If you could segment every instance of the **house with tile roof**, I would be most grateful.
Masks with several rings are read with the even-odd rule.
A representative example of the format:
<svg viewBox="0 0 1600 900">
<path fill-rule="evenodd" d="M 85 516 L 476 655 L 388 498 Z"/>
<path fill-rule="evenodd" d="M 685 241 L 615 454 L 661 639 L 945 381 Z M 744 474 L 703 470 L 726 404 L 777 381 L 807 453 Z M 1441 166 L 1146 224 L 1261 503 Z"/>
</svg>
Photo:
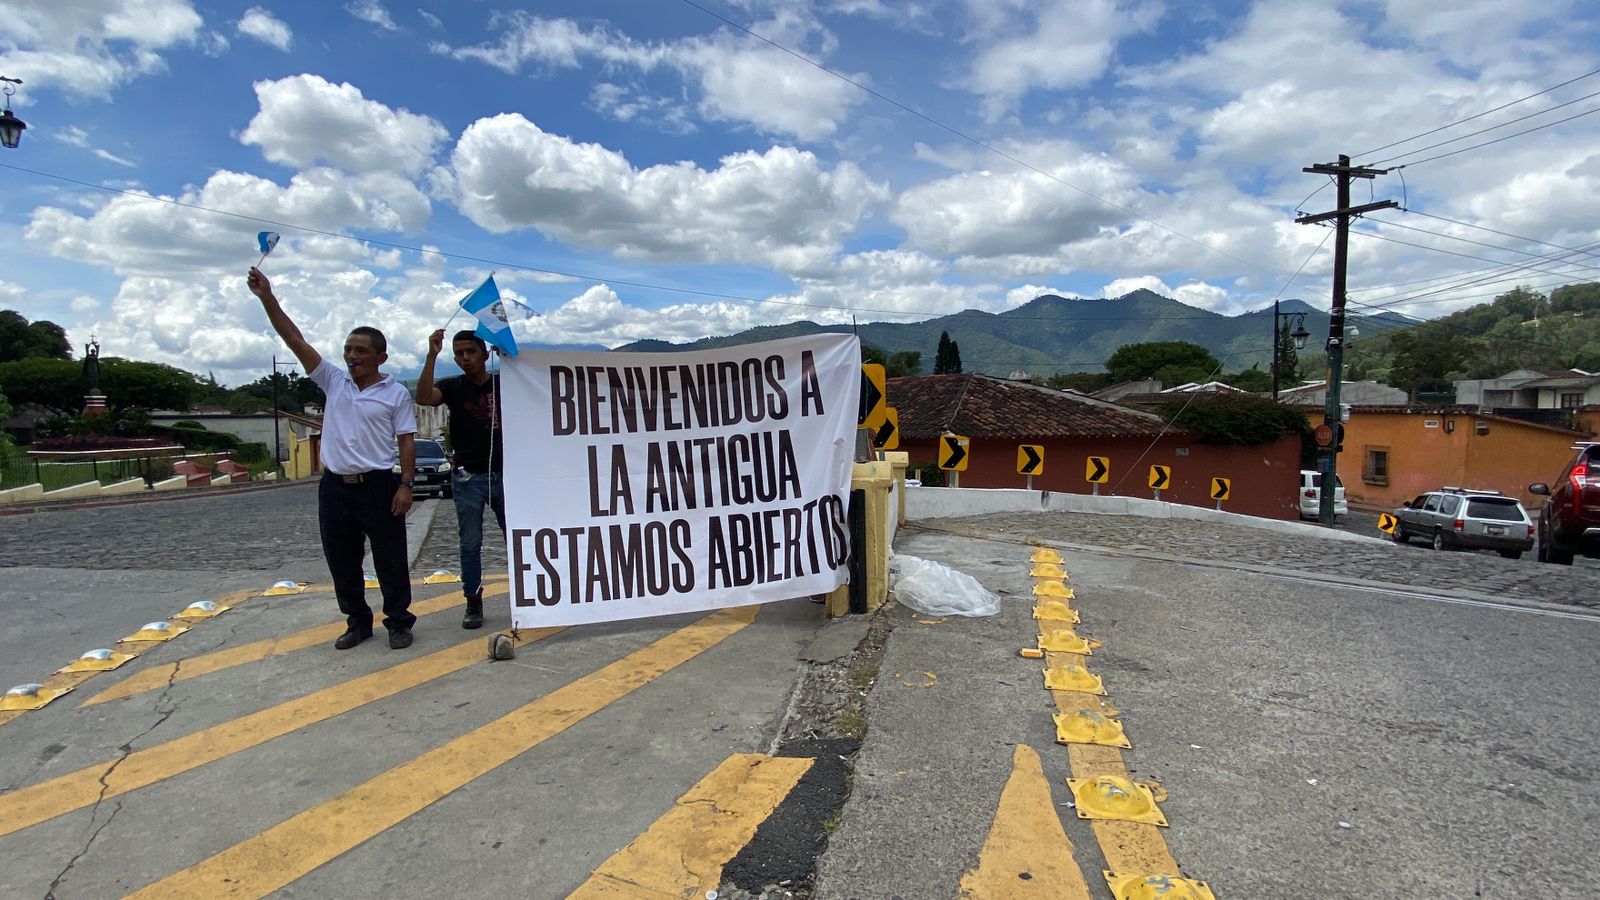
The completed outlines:
<svg viewBox="0 0 1600 900">
<path fill-rule="evenodd" d="M 970 373 L 891 378 L 887 383 L 888 405 L 897 409 L 900 443 L 913 469 L 937 468 L 939 441 L 946 434 L 968 437 L 969 468 L 959 476 L 962 488 L 1023 488 L 1028 478 L 1017 472 L 1020 445 L 1043 448 L 1044 470 L 1033 478 L 1034 490 L 1094 494 L 1096 486 L 1086 480 L 1089 456 L 1108 459 L 1111 476 L 1098 493 L 1151 498 L 1150 467 L 1157 464 L 1169 468 L 1171 484 L 1160 493 L 1164 501 L 1214 507 L 1210 492 L 1216 477 L 1231 480 L 1231 495 L 1222 507 L 1228 511 L 1282 519 L 1298 518 L 1300 439 L 1291 435 L 1267 445 L 1229 445 L 1205 443 L 1192 433 L 1170 429 L 1160 416 L 1082 394 Z"/>
</svg>

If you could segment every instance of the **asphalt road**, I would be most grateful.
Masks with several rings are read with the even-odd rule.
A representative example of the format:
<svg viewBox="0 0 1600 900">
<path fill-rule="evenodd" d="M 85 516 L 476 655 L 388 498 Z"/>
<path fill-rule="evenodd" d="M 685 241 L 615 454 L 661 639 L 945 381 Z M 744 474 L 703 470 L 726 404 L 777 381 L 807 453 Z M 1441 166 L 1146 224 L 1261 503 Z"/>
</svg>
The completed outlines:
<svg viewBox="0 0 1600 900">
<path fill-rule="evenodd" d="M 1362 541 L 1169 519 L 1032 512 L 924 522 L 902 533 L 898 550 L 957 566 L 1003 596 L 1001 615 L 983 619 L 931 618 L 900 608 L 875 678 L 847 683 L 865 693 L 866 735 L 853 764 L 853 790 L 818 861 L 817 897 L 953 897 L 980 859 L 1021 744 L 1036 750 L 1055 797 L 1048 803 L 1092 898 L 1111 897 L 1098 873 L 1117 853 L 1066 804 L 1072 752 L 1056 744 L 1038 663 L 1016 655 L 1036 639 L 1026 555 L 1036 542 L 1062 549 L 1086 632 L 1106 642 L 1087 659 L 1125 720 L 1134 747 L 1123 754 L 1134 778 L 1157 778 L 1170 794 L 1161 841 L 1185 872 L 1213 883 L 1220 897 L 1330 896 L 1588 897 L 1597 805 L 1595 746 L 1600 571 Z M 0 518 L 0 681 L 39 681 L 67 661 L 199 599 L 254 592 L 283 577 L 312 584 L 304 595 L 247 598 L 234 610 L 39 709 L 0 723 L 0 896 L 104 897 L 158 884 L 214 894 L 206 865 L 282 896 L 433 896 L 463 892 L 562 898 L 685 806 L 678 801 L 739 757 L 767 752 L 792 710 L 794 678 L 823 628 L 812 603 L 771 604 L 750 621 L 679 616 L 533 635 L 510 664 L 484 661 L 481 632 L 462 632 L 455 585 L 418 585 L 416 602 L 431 604 L 410 651 L 390 651 L 379 640 L 342 654 L 328 646 L 340 625 L 315 541 L 314 492 L 299 486 L 251 494 Z M 455 567 L 453 512 L 430 501 L 414 574 Z M 747 785 L 711 805 L 766 817 Z M 488 602 L 490 629 L 508 624 L 503 593 Z M 489 571 L 504 562 L 491 529 Z M 102 690 L 149 689 L 104 700 Z"/>
<path fill-rule="evenodd" d="M 896 549 L 923 558 L 953 560 L 1005 599 L 997 618 L 937 620 L 909 615 L 895 632 L 868 706 L 870 726 L 840 830 L 821 863 L 818 897 L 948 897 L 978 854 L 1017 743 L 1036 748 L 1055 792 L 1056 810 L 1094 897 L 1109 897 L 1098 873 L 1112 852 L 1070 808 L 1068 753 L 1052 741 L 1051 706 L 1036 663 L 1015 656 L 1033 637 L 1028 556 L 1033 542 L 1061 547 L 1086 633 L 1106 642 L 1087 659 L 1122 715 L 1134 748 L 1122 754 L 1133 777 L 1156 779 L 1167 789 L 1165 841 L 1186 875 L 1208 881 L 1222 897 L 1591 897 L 1594 838 L 1586 826 L 1600 811 L 1593 748 L 1600 736 L 1591 701 L 1599 687 L 1600 617 L 1533 606 L 1468 603 L 1401 584 L 1385 589 L 1316 572 L 1254 572 L 1222 548 L 1186 559 L 1149 548 L 1081 549 L 1077 519 L 990 515 L 905 532 Z"/>
</svg>

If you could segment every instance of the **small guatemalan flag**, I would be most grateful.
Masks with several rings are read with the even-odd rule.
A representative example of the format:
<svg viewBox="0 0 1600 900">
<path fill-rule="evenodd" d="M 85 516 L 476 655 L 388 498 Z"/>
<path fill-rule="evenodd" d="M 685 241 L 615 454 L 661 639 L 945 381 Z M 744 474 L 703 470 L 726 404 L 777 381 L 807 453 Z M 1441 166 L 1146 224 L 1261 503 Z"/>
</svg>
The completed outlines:
<svg viewBox="0 0 1600 900">
<path fill-rule="evenodd" d="M 516 356 L 518 350 L 500 294 L 491 274 L 483 283 L 460 302 L 461 309 L 477 317 L 479 323 L 475 333 L 486 342 L 507 355 Z"/>
</svg>

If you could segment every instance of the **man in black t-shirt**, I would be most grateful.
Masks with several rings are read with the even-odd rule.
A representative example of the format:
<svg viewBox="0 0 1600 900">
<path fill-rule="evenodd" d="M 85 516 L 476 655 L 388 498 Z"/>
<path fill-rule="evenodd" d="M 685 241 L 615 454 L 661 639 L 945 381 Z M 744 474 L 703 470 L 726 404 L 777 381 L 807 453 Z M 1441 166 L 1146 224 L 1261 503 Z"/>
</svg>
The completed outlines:
<svg viewBox="0 0 1600 900">
<path fill-rule="evenodd" d="M 445 405 L 449 411 L 450 435 L 454 451 L 453 496 L 458 522 L 460 563 L 466 607 L 461 627 L 475 630 L 483 625 L 481 546 L 483 535 L 483 512 L 485 504 L 491 507 L 504 536 L 503 454 L 501 438 L 498 377 L 489 375 L 486 369 L 488 354 L 485 342 L 470 330 L 457 331 L 452 340 L 454 360 L 464 374 L 434 381 L 434 366 L 443 346 L 444 332 L 441 328 L 430 335 L 426 360 L 417 384 L 416 403 L 429 406 Z"/>
</svg>

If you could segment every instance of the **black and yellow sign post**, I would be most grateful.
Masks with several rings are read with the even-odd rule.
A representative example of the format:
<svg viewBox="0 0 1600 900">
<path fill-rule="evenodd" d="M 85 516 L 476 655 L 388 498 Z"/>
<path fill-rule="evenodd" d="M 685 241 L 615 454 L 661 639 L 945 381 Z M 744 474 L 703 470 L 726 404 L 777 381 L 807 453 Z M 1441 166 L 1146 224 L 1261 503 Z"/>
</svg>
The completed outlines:
<svg viewBox="0 0 1600 900">
<path fill-rule="evenodd" d="M 1017 457 L 1017 472 L 1026 476 L 1026 489 L 1031 491 L 1033 487 L 1033 475 L 1042 474 L 1044 469 L 1044 447 L 1040 445 L 1019 445 Z"/>
<path fill-rule="evenodd" d="M 1162 489 L 1170 486 L 1171 474 L 1171 467 L 1162 465 L 1151 465 L 1148 483 L 1150 487 L 1154 489 L 1154 499 L 1159 501 Z"/>
<path fill-rule="evenodd" d="M 1211 487 L 1210 495 L 1216 502 L 1216 509 L 1221 512 L 1223 502 L 1229 498 L 1231 491 L 1231 480 L 1227 478 L 1217 477 L 1213 477 Z"/>
<path fill-rule="evenodd" d="M 885 414 L 882 424 L 873 430 L 873 447 L 878 450 L 895 450 L 899 445 L 898 412 L 895 407 L 885 407 Z"/>
<path fill-rule="evenodd" d="M 951 434 L 945 434 L 940 437 L 938 448 L 938 464 L 940 469 L 951 472 L 949 486 L 959 488 L 959 473 L 966 470 L 969 462 L 969 437 Z"/>
<path fill-rule="evenodd" d="M 1100 485 L 1108 482 L 1110 465 L 1108 457 L 1090 456 L 1086 458 L 1086 481 L 1093 484 L 1093 495 L 1099 496 L 1100 491 Z"/>
<path fill-rule="evenodd" d="M 1392 535 L 1395 531 L 1398 524 L 1397 518 L 1389 513 L 1380 513 L 1377 526 L 1379 530 Z"/>
<path fill-rule="evenodd" d="M 858 412 L 858 428 L 867 431 L 863 437 L 858 430 L 857 461 L 864 461 L 876 458 L 874 451 L 885 449 L 879 435 L 885 424 L 887 415 L 886 372 L 884 365 L 877 363 L 864 363 L 861 368 L 861 382 Z M 868 454 L 865 458 L 859 458 L 862 453 Z"/>
</svg>

